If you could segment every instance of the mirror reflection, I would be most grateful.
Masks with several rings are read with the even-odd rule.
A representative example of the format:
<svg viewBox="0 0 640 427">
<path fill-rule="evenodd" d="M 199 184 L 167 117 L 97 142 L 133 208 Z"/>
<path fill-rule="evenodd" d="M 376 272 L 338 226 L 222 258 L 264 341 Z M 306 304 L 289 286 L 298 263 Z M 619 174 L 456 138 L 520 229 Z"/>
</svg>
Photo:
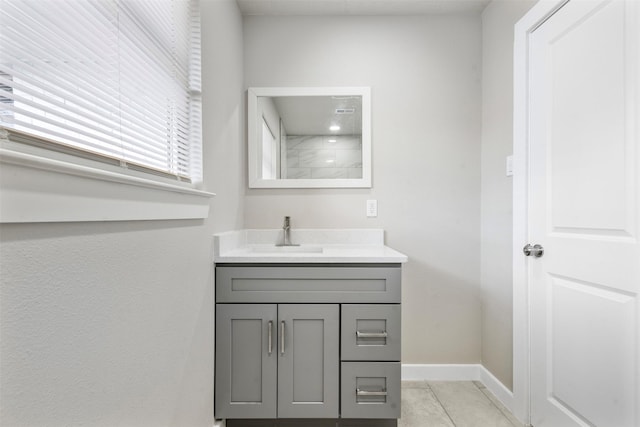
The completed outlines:
<svg viewBox="0 0 640 427">
<path fill-rule="evenodd" d="M 362 96 L 341 96 L 289 97 L 279 97 L 258 97 L 258 105 L 262 112 L 262 179 L 362 179 Z"/>
<path fill-rule="evenodd" d="M 249 90 L 249 167 L 251 187 L 361 187 L 368 186 L 370 147 L 368 135 L 368 124 L 363 127 L 363 118 L 367 118 L 368 108 L 364 101 L 366 94 L 356 90 L 309 88 L 297 90 L 290 88 L 254 88 Z"/>
</svg>

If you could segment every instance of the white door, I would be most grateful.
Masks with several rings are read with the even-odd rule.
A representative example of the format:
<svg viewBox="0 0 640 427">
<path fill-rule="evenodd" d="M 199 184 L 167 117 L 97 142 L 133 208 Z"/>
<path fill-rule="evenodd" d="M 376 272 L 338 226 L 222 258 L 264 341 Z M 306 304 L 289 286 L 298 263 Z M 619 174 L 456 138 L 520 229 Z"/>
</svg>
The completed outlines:
<svg viewBox="0 0 640 427">
<path fill-rule="evenodd" d="M 640 0 L 570 0 L 532 32 L 529 39 L 529 235 L 531 244 L 540 244 L 544 249 L 543 257 L 528 257 L 531 337 L 531 421 L 533 426 L 640 427 L 640 316 L 639 303 L 640 281 L 640 102 L 640 49 Z"/>
</svg>

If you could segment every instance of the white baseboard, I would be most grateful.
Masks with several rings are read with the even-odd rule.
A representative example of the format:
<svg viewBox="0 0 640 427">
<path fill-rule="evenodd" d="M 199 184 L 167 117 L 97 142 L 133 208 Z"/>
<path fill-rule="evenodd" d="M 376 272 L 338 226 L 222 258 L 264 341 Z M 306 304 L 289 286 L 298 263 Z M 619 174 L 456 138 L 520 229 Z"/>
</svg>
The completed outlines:
<svg viewBox="0 0 640 427">
<path fill-rule="evenodd" d="M 480 381 L 480 365 L 476 364 L 402 364 L 401 379 L 404 380 L 452 381 Z"/>
<path fill-rule="evenodd" d="M 401 377 L 403 381 L 419 380 L 430 381 L 479 381 L 508 409 L 512 412 L 514 402 L 513 393 L 506 387 L 492 374 L 481 364 L 402 364 Z"/>
<path fill-rule="evenodd" d="M 488 370 L 484 366 L 480 365 L 480 380 L 491 393 L 508 409 L 513 413 L 514 401 L 513 392 L 510 390 L 502 383 Z"/>
</svg>

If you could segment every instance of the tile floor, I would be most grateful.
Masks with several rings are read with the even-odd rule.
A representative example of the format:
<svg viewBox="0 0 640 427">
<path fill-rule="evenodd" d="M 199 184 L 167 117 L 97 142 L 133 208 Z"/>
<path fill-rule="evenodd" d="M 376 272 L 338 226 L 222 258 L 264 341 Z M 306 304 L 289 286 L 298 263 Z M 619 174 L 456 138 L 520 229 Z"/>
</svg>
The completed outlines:
<svg viewBox="0 0 640 427">
<path fill-rule="evenodd" d="M 402 409 L 401 418 L 398 423 L 398 427 L 523 427 L 508 410 L 493 395 L 482 383 L 467 381 L 402 381 Z"/>
</svg>

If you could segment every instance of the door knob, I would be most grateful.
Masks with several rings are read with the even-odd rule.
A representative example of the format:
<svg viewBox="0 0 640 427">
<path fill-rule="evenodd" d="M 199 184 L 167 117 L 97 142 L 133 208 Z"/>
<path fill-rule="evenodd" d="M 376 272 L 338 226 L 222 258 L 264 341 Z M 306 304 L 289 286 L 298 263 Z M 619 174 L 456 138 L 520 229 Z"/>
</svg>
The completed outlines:
<svg viewBox="0 0 640 427">
<path fill-rule="evenodd" d="M 534 245 L 528 244 L 523 247 L 523 253 L 527 256 L 533 256 L 537 258 L 542 257 L 544 254 L 544 249 L 541 245 L 537 244 Z"/>
</svg>

